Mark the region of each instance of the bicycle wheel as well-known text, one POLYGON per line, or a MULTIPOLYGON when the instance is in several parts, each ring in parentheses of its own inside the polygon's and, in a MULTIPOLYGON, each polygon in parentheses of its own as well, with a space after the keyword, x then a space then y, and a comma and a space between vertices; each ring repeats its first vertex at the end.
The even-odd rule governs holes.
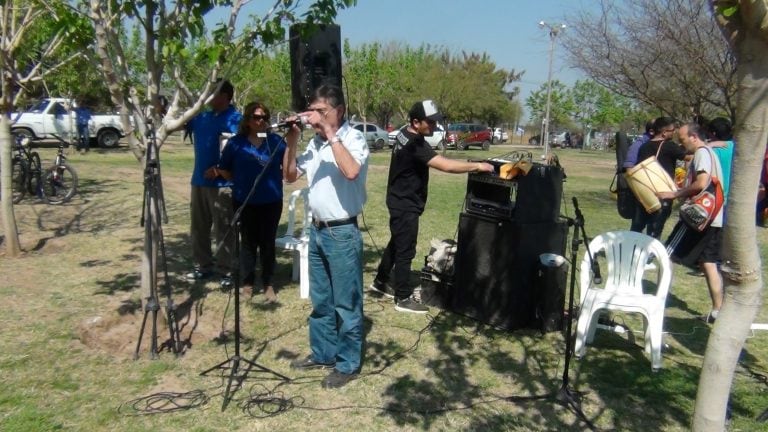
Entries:
POLYGON ((28 193, 33 196, 37 196, 40 187, 40 183, 42 172, 42 167, 40 158, 38 152, 31 152, 30 155, 29 174, 27 177, 27 183, 26 185, 28 193))
POLYGON ((68 201, 73 197, 76 192, 78 180, 77 174, 73 168, 67 164, 61 164, 46 169, 42 179, 42 186, 41 190, 42 196, 46 203, 51 204, 60 204, 68 201))
POLYGON ((12 170, 11 174, 12 178, 12 202, 15 204, 21 202, 27 191, 26 184, 26 180, 28 173, 28 169, 26 161, 15 157, 12 162, 12 170))

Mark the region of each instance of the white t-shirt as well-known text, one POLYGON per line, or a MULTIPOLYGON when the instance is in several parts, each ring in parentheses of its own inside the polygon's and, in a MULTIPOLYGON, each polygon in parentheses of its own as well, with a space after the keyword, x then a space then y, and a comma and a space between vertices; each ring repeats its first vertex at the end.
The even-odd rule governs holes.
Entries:
MULTIPOLYGON (((689 184, 695 181, 697 173, 701 172, 705 172, 721 181, 723 178, 723 172, 718 159, 711 150, 707 146, 702 146, 696 149, 689 173, 689 184)), ((722 227, 723 223, 723 218, 725 207, 725 202, 711 224, 714 227, 722 227)))

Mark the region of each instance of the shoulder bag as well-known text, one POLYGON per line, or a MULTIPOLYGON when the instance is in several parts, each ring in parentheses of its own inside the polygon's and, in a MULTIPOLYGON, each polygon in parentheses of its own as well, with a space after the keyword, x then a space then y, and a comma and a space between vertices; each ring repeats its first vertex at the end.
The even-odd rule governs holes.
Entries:
POLYGON ((715 165, 715 161, 711 149, 704 147, 708 150, 711 160, 712 172, 710 173, 708 185, 700 192, 696 195, 686 200, 680 207, 679 216, 682 221, 691 228, 700 232, 705 230, 713 221, 723 206, 724 198, 722 186, 718 178, 713 175, 715 165))

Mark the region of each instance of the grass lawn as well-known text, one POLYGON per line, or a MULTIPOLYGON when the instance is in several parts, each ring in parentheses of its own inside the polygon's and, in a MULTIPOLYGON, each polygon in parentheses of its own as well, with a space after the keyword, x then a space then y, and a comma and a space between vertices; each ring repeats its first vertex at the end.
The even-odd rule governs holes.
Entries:
MULTIPOLYGON (((15 207, 24 253, 21 258, 0 257, 0 299, 5 313, 0 314, 0 431, 83 430, 166 431, 445 430, 584 430, 587 426, 553 399, 525 397, 555 393, 560 386, 565 346, 562 334, 529 330, 505 331, 434 307, 428 315, 398 314, 389 300, 365 296, 366 339, 365 356, 360 378, 336 392, 320 389, 323 372, 297 373, 288 367, 289 360, 308 354, 307 320, 311 305, 298 297, 298 283, 290 281, 291 257, 279 253, 277 281, 279 303, 266 305, 260 293, 242 305, 242 355, 264 367, 264 371, 252 370, 226 410, 221 411, 227 376, 199 374, 233 355, 233 304, 229 294, 219 291, 217 281, 193 284, 182 278, 191 267, 189 239, 189 176, 193 161, 191 146, 170 142, 161 149, 162 172, 169 223, 163 226, 169 275, 186 351, 178 358, 164 349, 157 360, 149 360, 149 336, 144 337, 137 362, 132 359, 143 315, 139 285, 144 229, 139 225, 143 193, 142 168, 127 149, 96 150, 85 156, 69 155, 80 177, 80 194, 64 206, 49 206, 29 197, 15 207), (270 371, 290 377, 286 382, 270 371)), ((694 318, 709 311, 709 299, 703 278, 677 266, 667 303, 662 370, 653 374, 643 347, 642 321, 632 316, 614 315, 616 321, 625 322, 631 331, 624 334, 600 332, 584 358, 570 363, 571 386, 580 393, 583 411, 601 430, 687 430, 691 418, 699 372, 710 327, 694 318)), ((562 213, 573 215, 571 197, 577 197, 584 214, 587 235, 629 227, 629 221, 619 218, 609 188, 614 166, 614 154, 559 150, 558 155, 567 175, 562 213)), ((768 424, 754 420, 768 407, 768 332, 758 332, 747 341, 733 384, 731 430, 768 430, 768 424)), ((422 217, 415 269, 420 268, 431 238, 455 238, 467 177, 432 171, 428 206, 422 217)), ((371 156, 364 218, 365 262, 364 283, 371 283, 380 252, 389 238, 384 198, 390 153, 381 151, 371 156)), ((448 154, 458 158, 481 158, 510 151, 508 146, 448 154)), ((41 149, 44 165, 52 159, 56 149, 41 149)), ((759 229, 761 252, 767 253, 766 230, 759 229)), ((763 307, 757 321, 768 322, 768 308, 763 307)), ((160 342, 167 339, 167 328, 160 323, 160 342)), ((665 235, 674 225, 674 217, 667 223, 665 235)), ((302 179, 285 191, 305 185, 302 179)))

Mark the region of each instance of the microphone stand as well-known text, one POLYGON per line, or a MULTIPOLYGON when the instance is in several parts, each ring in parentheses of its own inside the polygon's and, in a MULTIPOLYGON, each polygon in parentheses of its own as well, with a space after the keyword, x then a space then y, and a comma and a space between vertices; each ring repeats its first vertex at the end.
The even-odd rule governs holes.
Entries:
MULTIPOLYGON (((581 408, 580 403, 577 398, 581 393, 573 391, 570 387, 569 378, 569 372, 570 362, 573 354, 572 327, 573 323, 574 297, 576 281, 576 267, 579 244, 583 241, 586 247, 593 271, 596 267, 588 247, 587 238, 584 227, 584 218, 578 206, 577 198, 573 197, 575 218, 566 218, 569 224, 574 227, 571 242, 571 267, 570 284, 568 304, 568 317, 565 337, 566 345, 564 367, 561 386, 556 395, 556 400, 563 405, 572 409, 576 415, 590 427, 593 431, 596 427, 587 417, 581 408)), ((595 278, 599 277, 599 270, 597 274, 595 278)))
POLYGON ((171 350, 178 356, 181 351, 180 333, 176 317, 168 271, 162 224, 168 221, 163 192, 158 151, 155 133, 152 122, 148 119, 147 126, 148 147, 145 155, 144 186, 142 213, 140 225, 145 228, 145 254, 146 264, 149 268, 147 272, 149 291, 149 295, 144 306, 144 314, 134 355, 134 360, 139 359, 139 352, 148 316, 151 311, 152 319, 150 358, 155 360, 158 356, 157 339, 157 316, 160 309, 157 291, 157 274, 158 244, 163 267, 166 301, 167 323, 170 335, 166 345, 170 345, 171 350))
MULTIPOLYGON (((288 377, 248 359, 241 356, 240 347, 241 332, 240 327, 240 296, 239 292, 240 284, 240 245, 241 241, 240 228, 241 213, 255 192, 257 185, 269 167, 279 147, 278 144, 270 155, 269 159, 262 170, 254 181, 248 194, 241 205, 234 213, 230 226, 230 231, 235 237, 233 259, 234 263, 232 276, 234 295, 234 338, 235 350, 234 355, 220 363, 200 373, 200 375, 204 376, 216 370, 230 370, 221 411, 226 409, 236 390, 240 387, 250 371, 254 369, 261 373, 269 373, 285 381, 290 381, 288 377), (241 362, 246 366, 240 375, 241 362), (233 388, 233 383, 236 379, 237 385, 233 388)), ((222 244, 218 244, 216 250, 220 250, 222 244)), ((267 139, 262 145, 268 145, 267 139)))

